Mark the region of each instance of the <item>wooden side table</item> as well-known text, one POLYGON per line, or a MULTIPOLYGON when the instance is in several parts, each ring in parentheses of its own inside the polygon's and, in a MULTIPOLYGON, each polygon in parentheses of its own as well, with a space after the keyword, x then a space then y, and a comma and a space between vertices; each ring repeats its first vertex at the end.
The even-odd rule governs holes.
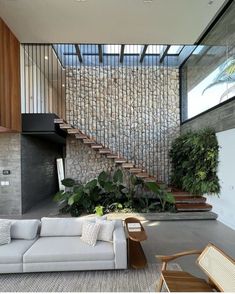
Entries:
POLYGON ((140 242, 146 240, 147 236, 143 227, 139 220, 135 218, 131 217, 125 219, 125 224, 128 235, 128 256, 129 266, 133 268, 138 269, 145 267, 147 264, 147 260, 141 245, 140 242), (136 223, 140 224, 140 231, 133 232, 129 231, 128 226, 131 223, 136 223))

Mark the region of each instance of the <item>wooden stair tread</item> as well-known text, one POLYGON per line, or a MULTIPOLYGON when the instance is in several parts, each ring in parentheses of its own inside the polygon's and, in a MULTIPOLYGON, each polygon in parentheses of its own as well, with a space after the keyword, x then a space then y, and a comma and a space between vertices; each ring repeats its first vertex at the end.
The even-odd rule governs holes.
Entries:
POLYGON ((83 139, 83 143, 86 144, 95 144, 96 142, 92 139, 83 139))
POLYGON ((68 124, 62 123, 64 124, 60 124, 60 128, 63 129, 72 129, 72 126, 69 124, 68 124))
POLYGON ((129 172, 134 173, 141 173, 142 171, 142 169, 138 168, 131 168, 129 171, 129 172))
POLYGON ((124 168, 129 168, 127 169, 132 168, 135 166, 131 163, 126 162, 128 163, 123 163, 122 166, 124 168))
POLYGON ((112 159, 118 158, 118 155, 114 154, 109 154, 108 153, 107 158, 112 159))
POLYGON ((69 129, 67 130, 68 134, 79 134, 80 132, 80 130, 75 128, 71 128, 73 129, 69 129))
POLYGON ((85 135, 80 133, 81 134, 77 134, 74 136, 78 139, 87 139, 89 138, 85 135))
POLYGON ((107 154, 111 153, 111 150, 107 148, 102 148, 104 149, 100 149, 99 152, 101 154, 107 154))
POLYGON ((185 203, 181 204, 183 203, 179 203, 177 204, 176 202, 175 206, 178 212, 179 211, 210 211, 212 208, 212 206, 206 203, 185 203))
POLYGON ((193 196, 190 197, 186 196, 174 196, 175 198, 175 202, 178 203, 204 203, 206 202, 206 198, 202 196, 195 196, 197 197, 193 196))
POLYGON ((92 144, 91 147, 93 149, 102 149, 103 147, 103 145, 101 144, 92 144))
POLYGON ((178 192, 174 191, 174 188, 172 188, 172 193, 176 196, 192 196, 193 198, 194 194, 193 196, 190 192, 182 191, 176 191, 178 192))
POLYGON ((56 118, 55 120, 54 118, 54 123, 57 124, 64 124, 65 123, 66 125, 66 121, 65 120, 60 118, 56 118))
POLYGON ((156 182, 157 181, 156 178, 152 177, 147 177, 149 178, 144 178, 144 182, 156 182))
POLYGON ((115 161, 115 163, 125 163, 126 161, 126 159, 122 158, 116 158, 115 161))
POLYGON ((147 173, 141 172, 143 173, 140 173, 136 174, 136 177, 144 178, 148 178, 149 176, 149 174, 147 173))

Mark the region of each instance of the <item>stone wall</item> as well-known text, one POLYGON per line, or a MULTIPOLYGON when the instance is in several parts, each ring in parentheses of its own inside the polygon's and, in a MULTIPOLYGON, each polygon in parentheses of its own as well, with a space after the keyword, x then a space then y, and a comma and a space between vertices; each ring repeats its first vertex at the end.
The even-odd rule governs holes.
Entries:
MULTIPOLYGON (((168 151, 172 140, 179 134, 179 84, 178 69, 174 68, 144 67, 101 67, 94 67, 68 68, 66 72, 67 81, 66 85, 67 117, 68 122, 79 128, 98 142, 103 144, 114 152, 126 158, 138 166, 144 168, 151 174, 157 176, 159 180, 168 181, 169 171, 169 162, 168 151)), ((86 164, 87 154, 83 155, 84 151, 78 142, 76 147, 70 143, 73 141, 68 141, 67 146, 67 173, 70 174, 70 169, 74 168, 75 163, 86 164), (78 148, 78 158, 73 161, 70 153, 74 148, 78 148)), ((98 166, 94 168, 100 170, 104 157, 97 162, 98 166)), ((90 178, 94 172, 93 170, 87 171, 85 177, 90 178)))
POLYGON ((9 186, 0 186, 0 215, 20 215, 22 211, 21 198, 21 145, 20 134, 9 133, 7 134, 2 133, 0 136, 0 181, 9 181, 9 186), (10 175, 3 175, 3 170, 10 170, 10 175))
POLYGON ((68 137, 67 140, 66 158, 65 161, 66 177, 72 178, 81 183, 85 183, 92 179, 97 177, 102 171, 106 171, 110 173, 114 172, 117 168, 115 165, 113 160, 107 158, 103 155, 99 154, 88 146, 84 144, 80 141, 72 138, 73 137, 68 137))

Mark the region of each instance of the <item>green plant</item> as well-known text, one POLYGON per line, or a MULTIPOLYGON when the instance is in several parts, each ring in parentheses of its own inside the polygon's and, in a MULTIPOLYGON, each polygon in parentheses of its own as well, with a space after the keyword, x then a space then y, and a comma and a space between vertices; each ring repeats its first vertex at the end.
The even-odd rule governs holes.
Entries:
POLYGON ((97 180, 95 179, 90 181, 84 185, 80 184, 76 184, 76 182, 72 179, 69 178, 62 180, 62 184, 66 187, 65 190, 59 191, 54 197, 54 201, 58 202, 63 205, 62 209, 70 212, 73 216, 77 216, 84 212, 90 213, 93 212, 96 205, 99 201, 99 194, 100 190, 97 184, 97 180))
POLYGON ((170 151, 170 155, 172 163, 172 170, 171 179, 172 185, 185 190, 194 194, 202 194, 207 193, 214 194, 218 194, 220 190, 219 180, 217 174, 219 147, 216 136, 214 131, 210 129, 205 129, 197 132, 189 132, 178 137, 173 143, 170 151))
POLYGON ((94 212, 99 216, 103 216, 104 212, 103 213, 104 207, 104 206, 99 205, 95 207, 94 212))
MULTIPOLYGON (((167 202, 168 203, 170 204, 174 204, 175 200, 174 196, 161 187, 155 182, 149 182, 145 183, 146 187, 152 192, 153 192, 157 199, 159 200, 161 211, 165 211, 167 202)), ((153 202, 149 208, 151 209, 152 207, 155 208, 158 203, 155 202, 154 204, 153 202)))
POLYGON ((100 195, 102 195, 102 205, 107 207, 108 206, 115 202, 119 202, 123 200, 128 192, 127 188, 123 185, 123 172, 119 169, 114 172, 113 176, 104 171, 99 174, 97 183, 100 190, 100 195))

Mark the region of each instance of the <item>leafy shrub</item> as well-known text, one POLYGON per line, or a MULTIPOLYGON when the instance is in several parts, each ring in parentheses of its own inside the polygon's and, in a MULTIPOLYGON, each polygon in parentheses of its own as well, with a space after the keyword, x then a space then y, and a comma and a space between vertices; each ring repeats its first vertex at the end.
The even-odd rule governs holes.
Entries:
POLYGON ((168 210, 172 210, 172 202, 168 192, 167 193, 155 183, 156 186, 144 184, 143 180, 139 179, 135 176, 130 176, 128 185, 127 186, 123 184, 123 171, 118 170, 112 175, 102 171, 97 178, 92 180, 85 184, 78 184, 72 179, 68 178, 63 180, 62 183, 66 188, 64 191, 60 191, 54 196, 54 200, 60 203, 62 207, 61 210, 62 213, 69 213, 73 216, 78 216, 84 213, 91 213, 95 212, 99 215, 113 211, 132 212, 152 212, 168 210), (150 198, 149 196, 149 192, 153 192, 150 198))
POLYGON ((173 143, 170 151, 170 155, 172 163, 172 170, 171 181, 173 185, 177 187, 192 193, 193 194, 202 194, 207 193, 214 194, 218 194, 220 190, 219 180, 217 174, 219 148, 217 139, 214 131, 210 129, 206 129, 196 132, 189 132, 178 137, 173 143))

